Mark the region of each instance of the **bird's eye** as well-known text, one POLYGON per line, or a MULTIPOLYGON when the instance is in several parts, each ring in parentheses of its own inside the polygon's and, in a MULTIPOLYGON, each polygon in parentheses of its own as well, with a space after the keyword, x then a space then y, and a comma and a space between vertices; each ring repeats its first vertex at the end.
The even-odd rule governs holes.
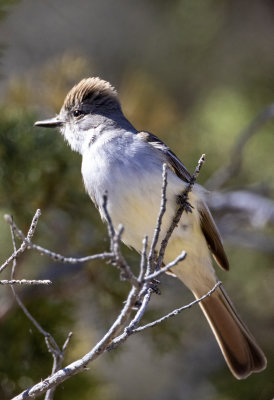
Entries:
POLYGON ((74 117, 78 117, 84 113, 80 110, 78 109, 73 111, 73 115, 74 117))

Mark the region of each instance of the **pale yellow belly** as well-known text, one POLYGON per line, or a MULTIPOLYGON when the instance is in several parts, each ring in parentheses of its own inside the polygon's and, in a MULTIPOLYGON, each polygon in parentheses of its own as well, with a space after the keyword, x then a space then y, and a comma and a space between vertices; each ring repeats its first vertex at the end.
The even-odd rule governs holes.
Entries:
MULTIPOLYGON (((174 260, 182 251, 186 251, 187 255, 185 259, 172 270, 185 285, 199 297, 213 287, 216 280, 208 247, 200 226, 197 214, 197 210, 194 205, 193 213, 183 213, 179 226, 175 229, 167 247, 164 259, 165 264, 174 260)), ((123 236, 123 241, 128 245, 140 252, 142 249, 142 242, 145 236, 148 236, 149 245, 151 244, 160 208, 160 198, 155 200, 146 195, 146 203, 138 196, 129 195, 124 198, 123 202, 120 206, 121 213, 120 218, 125 230, 123 236)), ((158 250, 162 240, 175 214, 176 206, 174 199, 169 198, 167 204, 167 210, 163 218, 160 237, 157 246, 158 250)), ((115 213, 114 222, 116 226, 119 224, 119 217, 115 213)), ((195 204, 195 195, 190 195, 190 201, 195 204)))

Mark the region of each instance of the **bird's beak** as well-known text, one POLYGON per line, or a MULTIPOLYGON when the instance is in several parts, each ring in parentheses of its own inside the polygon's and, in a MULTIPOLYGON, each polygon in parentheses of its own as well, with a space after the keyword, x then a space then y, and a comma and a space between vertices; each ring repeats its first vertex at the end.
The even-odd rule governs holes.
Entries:
POLYGON ((38 121, 34 123, 34 126, 44 127, 49 128, 53 128, 62 126, 64 122, 63 122, 58 116, 53 118, 41 121, 38 121))

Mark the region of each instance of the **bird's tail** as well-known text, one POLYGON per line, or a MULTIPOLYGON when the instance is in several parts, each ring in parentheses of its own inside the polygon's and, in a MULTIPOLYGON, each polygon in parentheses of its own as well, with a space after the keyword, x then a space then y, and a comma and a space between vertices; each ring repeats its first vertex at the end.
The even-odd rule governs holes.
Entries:
POLYGON ((258 372, 264 369, 267 363, 265 355, 258 345, 246 326, 241 320, 223 287, 219 286, 213 294, 207 297, 199 304, 208 321, 213 332, 229 368, 234 376, 238 379, 243 379, 247 377, 253 372, 258 372))

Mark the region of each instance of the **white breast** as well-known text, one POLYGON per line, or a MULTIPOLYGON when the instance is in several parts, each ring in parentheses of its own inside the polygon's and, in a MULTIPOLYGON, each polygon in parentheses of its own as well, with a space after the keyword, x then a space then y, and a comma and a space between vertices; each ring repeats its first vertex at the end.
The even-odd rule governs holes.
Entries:
MULTIPOLYGON (((104 142, 100 139, 89 148, 83 155, 82 172, 86 188, 91 197, 98 205, 102 216, 102 200, 104 193, 108 193, 108 210, 115 226, 121 224, 125 227, 124 242, 140 251, 144 235, 152 236, 160 207, 162 180, 162 170, 163 162, 154 149, 145 142, 138 140, 130 134, 104 142)), ((185 184, 175 175, 170 171, 168 175, 168 210, 165 220, 173 217, 175 207, 176 197, 183 189, 185 184)))

